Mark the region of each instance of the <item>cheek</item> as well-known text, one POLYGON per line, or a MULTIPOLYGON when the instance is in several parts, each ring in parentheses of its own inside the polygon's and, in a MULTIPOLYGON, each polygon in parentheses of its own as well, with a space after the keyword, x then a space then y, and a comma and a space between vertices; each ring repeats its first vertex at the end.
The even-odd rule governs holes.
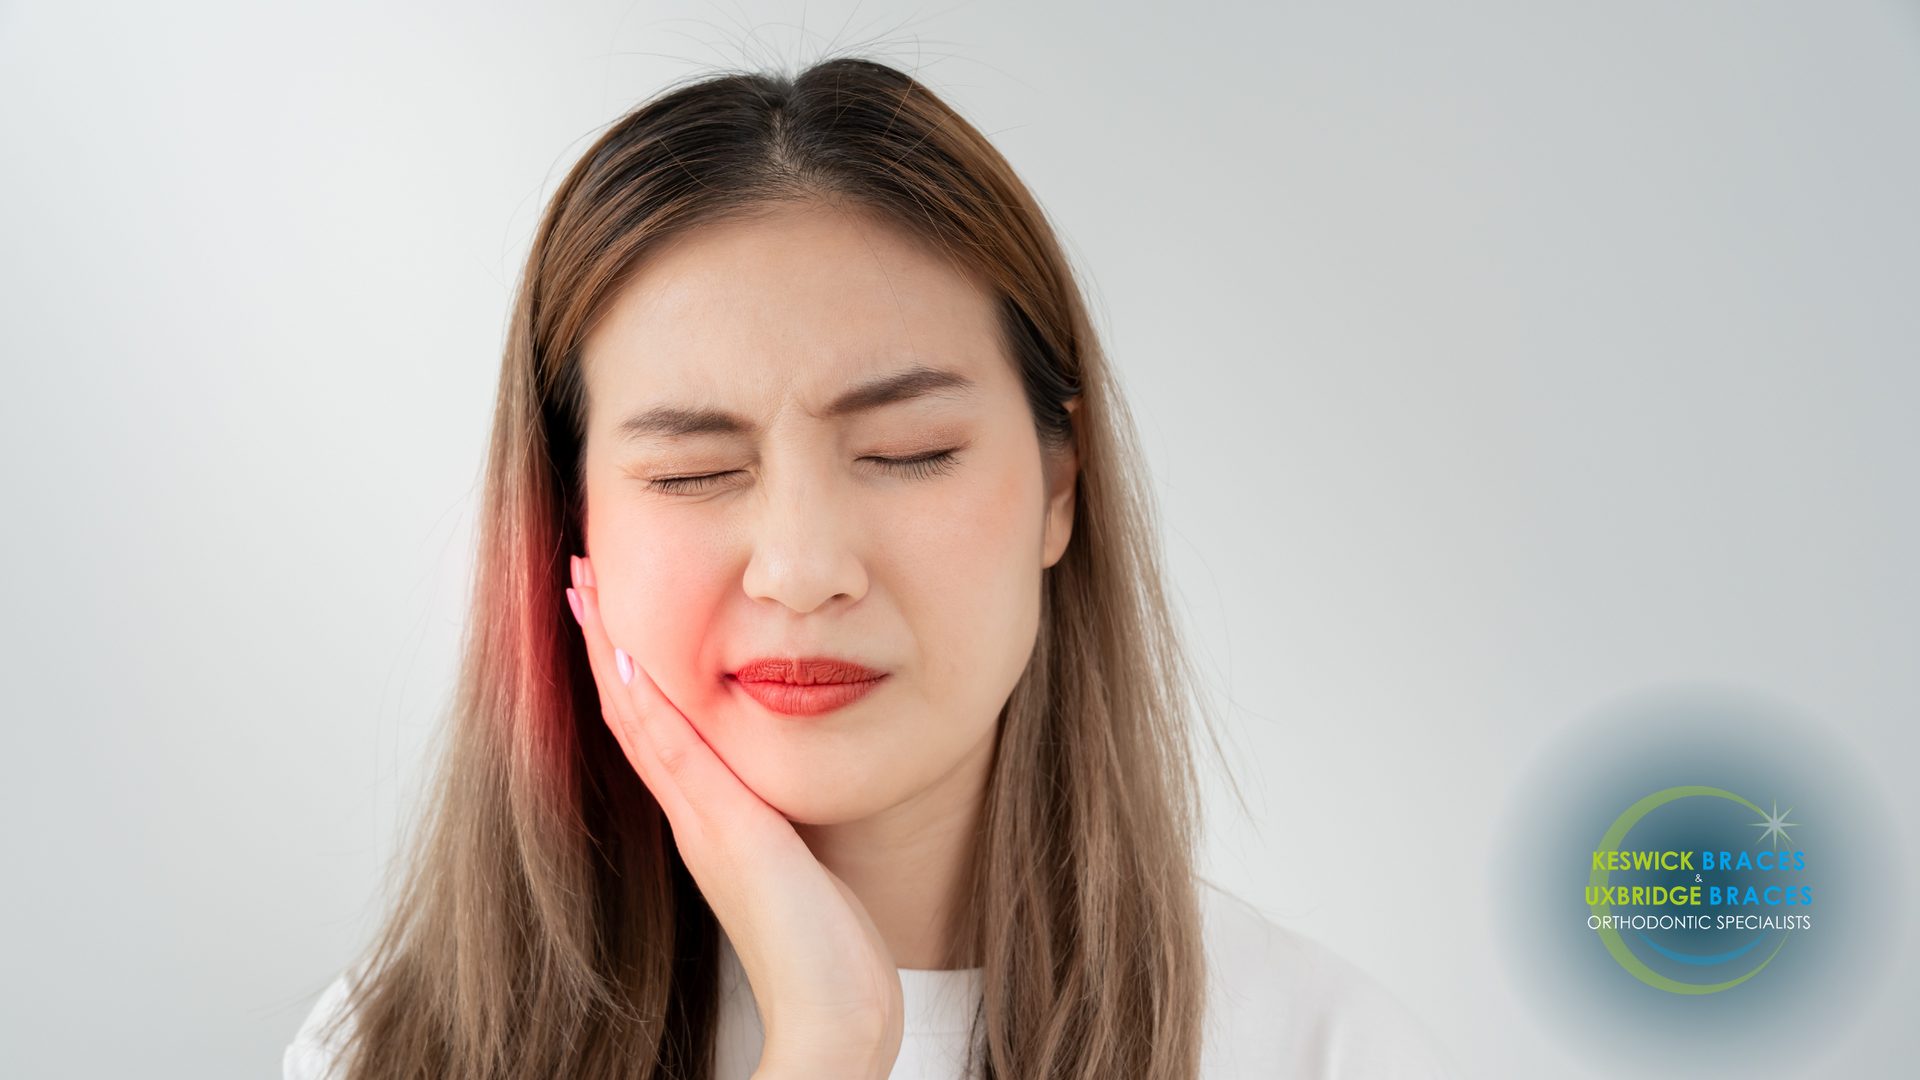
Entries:
POLYGON ((741 563, 724 533, 690 515, 650 514, 616 506, 599 514, 589 513, 588 546, 598 584, 603 617, 612 643, 627 650, 682 711, 697 710, 720 690, 702 655, 711 643, 711 629, 727 599, 737 590, 741 563))
POLYGON ((1010 454, 1010 460, 985 475, 898 523, 890 548, 903 554, 893 578, 904 615, 913 626, 932 689, 989 702, 993 716, 1025 664, 1037 625, 1043 528, 1043 486, 1037 470, 1010 454))

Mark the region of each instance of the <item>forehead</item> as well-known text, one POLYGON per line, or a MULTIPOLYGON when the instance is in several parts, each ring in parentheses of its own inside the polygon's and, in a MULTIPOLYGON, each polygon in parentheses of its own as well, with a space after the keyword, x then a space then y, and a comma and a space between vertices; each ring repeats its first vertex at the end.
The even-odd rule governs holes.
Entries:
POLYGON ((822 202, 786 206, 691 230, 654 254, 623 287, 587 340, 584 357, 593 413, 664 397, 757 411, 788 402, 819 404, 858 382, 912 367, 951 370, 983 385, 1016 378, 1006 357, 994 301, 975 279, 897 228, 870 215, 822 202))

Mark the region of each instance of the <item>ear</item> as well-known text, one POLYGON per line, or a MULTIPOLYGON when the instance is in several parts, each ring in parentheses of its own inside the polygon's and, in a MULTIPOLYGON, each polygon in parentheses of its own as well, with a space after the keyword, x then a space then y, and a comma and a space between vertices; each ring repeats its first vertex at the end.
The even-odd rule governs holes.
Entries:
MULTIPOLYGON (((1078 473, 1077 438, 1070 438, 1061 448, 1044 451, 1044 462, 1047 484, 1047 505, 1043 536, 1042 567, 1052 567, 1063 556, 1071 537, 1074 515, 1078 473)), ((1070 417, 1076 415, 1081 400, 1077 397, 1064 403, 1070 417)))

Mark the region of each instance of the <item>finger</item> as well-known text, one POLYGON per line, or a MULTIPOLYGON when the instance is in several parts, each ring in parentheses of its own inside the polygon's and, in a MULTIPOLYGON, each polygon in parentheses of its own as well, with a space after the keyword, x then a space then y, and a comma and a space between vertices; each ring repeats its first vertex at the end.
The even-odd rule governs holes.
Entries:
POLYGON ((773 812, 737 778, 635 660, 611 644, 599 613, 590 562, 581 557, 577 563, 582 586, 576 588, 582 610, 582 623, 599 686, 614 705, 613 716, 626 730, 622 748, 642 759, 635 764, 651 787, 670 787, 678 800, 705 815, 773 812))
POLYGON ((567 590, 567 599, 585 640, 590 667, 598 692, 603 720, 620 745, 626 758, 664 807, 670 801, 681 801, 666 777, 662 776, 623 686, 614 649, 599 616, 596 597, 588 592, 587 584, 593 580, 590 568, 584 558, 575 556, 570 560, 571 577, 574 587, 567 590))
MULTIPOLYGON (((599 693, 603 720, 618 742, 629 762, 672 819, 686 811, 684 796, 673 779, 660 765, 618 669, 615 650, 606 633, 592 592, 577 585, 568 591, 568 599, 585 638, 590 667, 599 693)), ((583 578, 577 568, 573 577, 577 584, 583 578)))

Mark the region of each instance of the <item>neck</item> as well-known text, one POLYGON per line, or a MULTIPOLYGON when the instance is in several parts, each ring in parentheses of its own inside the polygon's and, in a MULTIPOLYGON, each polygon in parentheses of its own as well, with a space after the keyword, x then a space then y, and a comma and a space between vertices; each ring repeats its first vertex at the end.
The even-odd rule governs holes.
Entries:
POLYGON ((966 912, 971 864, 992 755, 991 739, 982 753, 973 755, 935 785, 900 804, 866 818, 834 825, 794 825, 817 859, 859 898, 899 968, 940 969, 955 967, 954 944, 966 912))

